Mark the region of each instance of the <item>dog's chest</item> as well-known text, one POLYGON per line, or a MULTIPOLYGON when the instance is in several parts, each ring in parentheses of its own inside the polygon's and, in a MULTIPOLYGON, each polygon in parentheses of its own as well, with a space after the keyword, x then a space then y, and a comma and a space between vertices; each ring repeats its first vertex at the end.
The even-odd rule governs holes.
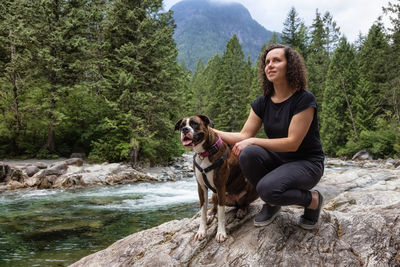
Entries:
MULTIPOLYGON (((198 164, 203 170, 211 166, 213 164, 209 161, 208 157, 204 158, 203 159, 198 156, 196 156, 196 161, 198 164)), ((195 175, 198 183, 199 183, 203 190, 205 190, 207 187, 204 181, 203 175, 201 171, 199 171, 199 169, 195 167, 195 175)), ((210 185, 214 188, 215 188, 214 181, 213 176, 214 178, 214 170, 212 170, 208 172, 207 171, 206 176, 207 180, 210 185)))

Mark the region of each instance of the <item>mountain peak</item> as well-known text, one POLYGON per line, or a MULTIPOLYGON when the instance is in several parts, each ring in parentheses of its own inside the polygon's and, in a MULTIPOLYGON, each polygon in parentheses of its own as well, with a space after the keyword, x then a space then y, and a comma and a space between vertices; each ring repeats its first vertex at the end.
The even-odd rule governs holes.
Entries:
POLYGON ((199 59, 206 63, 212 57, 217 54, 222 54, 229 39, 236 34, 242 46, 245 55, 250 57, 252 62, 255 62, 262 47, 271 37, 273 33, 267 30, 252 18, 248 10, 242 4, 233 2, 229 3, 210 0, 184 0, 171 7, 174 12, 174 17, 177 27, 175 31, 174 38, 178 46, 179 55, 177 60, 185 62, 189 69, 194 70, 199 59))

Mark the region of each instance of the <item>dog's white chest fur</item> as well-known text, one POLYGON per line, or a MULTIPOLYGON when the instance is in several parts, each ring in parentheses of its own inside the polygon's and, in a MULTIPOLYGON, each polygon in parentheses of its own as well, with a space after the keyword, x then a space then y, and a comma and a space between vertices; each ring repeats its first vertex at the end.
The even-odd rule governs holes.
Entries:
MULTIPOLYGON (((196 155, 196 161, 201 168, 204 169, 205 169, 211 166, 213 164, 209 161, 208 157, 204 158, 200 158, 200 157, 196 155)), ((195 168, 195 173, 198 184, 199 183, 203 190, 207 190, 207 187, 203 179, 202 171, 201 173, 198 169, 199 168, 195 168)), ((214 181, 213 176, 214 178, 214 170, 212 170, 206 173, 208 183, 214 188, 215 188, 214 181)))

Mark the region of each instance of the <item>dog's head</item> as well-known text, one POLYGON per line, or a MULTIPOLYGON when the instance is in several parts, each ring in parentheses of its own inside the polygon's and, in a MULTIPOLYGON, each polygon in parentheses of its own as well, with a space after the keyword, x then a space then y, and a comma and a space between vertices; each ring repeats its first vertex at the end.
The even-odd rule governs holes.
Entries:
POLYGON ((175 130, 179 130, 181 133, 181 140, 183 145, 188 148, 193 148, 199 144, 208 137, 209 131, 209 127, 213 127, 211 120, 205 115, 199 115, 195 116, 183 118, 178 121, 175 126, 175 130))

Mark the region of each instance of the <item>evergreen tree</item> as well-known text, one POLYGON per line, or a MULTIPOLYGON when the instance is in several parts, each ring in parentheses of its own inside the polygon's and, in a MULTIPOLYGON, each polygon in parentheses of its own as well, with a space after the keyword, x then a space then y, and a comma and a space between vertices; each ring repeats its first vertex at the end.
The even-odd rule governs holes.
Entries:
POLYGON ((320 13, 316 9, 316 16, 310 29, 311 38, 310 39, 309 54, 306 61, 307 70, 308 70, 308 88, 316 97, 317 103, 321 108, 322 101, 325 85, 325 81, 330 61, 328 52, 325 48, 326 41, 326 37, 324 29, 324 23, 320 13))
POLYGON ((217 100, 212 108, 212 114, 215 114, 214 121, 217 128, 222 130, 231 131, 236 131, 240 130, 248 113, 249 95, 250 90, 248 81, 245 76, 246 74, 247 65, 244 59, 244 55, 238 39, 235 34, 227 43, 225 52, 222 56, 219 71, 217 72, 216 97, 217 100))
POLYGON ((322 18, 318 10, 316 10, 316 16, 310 29, 311 39, 310 37, 309 53, 307 57, 306 63, 309 75, 309 90, 313 92, 316 97, 318 105, 321 105, 325 83, 325 80, 329 66, 330 58, 331 53, 337 45, 339 33, 339 30, 336 26, 336 22, 332 18, 329 12, 326 12, 322 18))
POLYGON ((267 44, 269 45, 272 44, 277 44, 281 42, 281 38, 279 37, 278 33, 274 32, 272 36, 269 40, 267 44))
POLYGON ((357 127, 361 130, 373 129, 375 119, 378 115, 383 113, 386 102, 384 96, 387 89, 388 72, 387 61, 388 42, 384 36, 383 25, 378 22, 371 27, 368 34, 361 47, 358 57, 360 76, 360 82, 355 93, 354 103, 356 108, 355 117, 357 127))
POLYGON ((358 72, 356 62, 356 56, 354 48, 349 44, 345 38, 342 38, 337 49, 335 51, 328 71, 323 99, 321 116, 322 120, 321 127, 321 138, 324 146, 324 150, 328 155, 336 156, 341 153, 340 149, 345 146, 349 139, 357 138, 358 132, 354 120, 354 109, 352 99, 354 95, 354 91, 358 80, 358 72))
POLYGON ((113 161, 122 160, 128 158, 132 151, 138 152, 139 156, 154 161, 166 160, 180 148, 177 144, 178 140, 171 130, 179 116, 180 106, 178 94, 186 82, 182 70, 176 61, 177 49, 172 37, 174 25, 171 12, 161 13, 162 0, 129 1, 125 0, 116 0, 111 3, 107 17, 108 21, 104 36, 109 45, 106 56, 111 66, 105 75, 110 85, 107 97, 114 111, 99 127, 99 131, 103 133, 101 139, 93 143, 94 147, 93 157, 108 158, 113 161))
POLYGON ((24 132, 26 128, 26 121, 25 119, 27 111, 25 107, 25 100, 27 97, 31 73, 29 70, 35 66, 32 63, 32 54, 28 46, 33 40, 29 25, 29 20, 32 14, 33 9, 31 4, 24 1, 17 0, 15 1, 5 1, 0 4, 0 144, 5 144, 0 146, 0 156, 7 151, 12 154, 19 154, 23 148, 19 143, 23 137, 24 132))
MULTIPOLYGON (((390 34, 389 33, 390 41, 390 52, 389 50, 390 60, 386 63, 388 64, 389 86, 385 99, 387 99, 388 103, 391 103, 393 112, 394 119, 397 123, 398 127, 400 127, 400 65, 400 0, 394 0, 388 3, 388 6, 383 8, 385 14, 389 16, 389 19, 391 23, 391 27, 389 28, 390 34)), ((398 152, 400 155, 400 144, 398 147, 398 152)))
POLYGON ((206 93, 206 101, 204 104, 204 113, 209 116, 213 120, 219 112, 214 107, 216 100, 216 91, 218 79, 217 77, 220 70, 221 59, 218 54, 209 60, 203 72, 203 78, 204 78, 203 82, 204 90, 206 93))
POLYGON ((206 87, 205 86, 204 77, 204 73, 205 67, 203 63, 200 58, 197 64, 196 69, 191 82, 190 87, 192 95, 192 96, 190 100, 187 104, 190 108, 191 105, 193 108, 188 110, 193 110, 192 114, 206 114, 206 111, 208 99, 208 92, 206 87))
POLYGON ((305 59, 307 56, 308 37, 307 36, 308 32, 307 28, 302 20, 298 16, 298 14, 294 7, 292 7, 289 12, 287 17, 284 23, 284 26, 281 37, 282 42, 298 50, 305 59))

